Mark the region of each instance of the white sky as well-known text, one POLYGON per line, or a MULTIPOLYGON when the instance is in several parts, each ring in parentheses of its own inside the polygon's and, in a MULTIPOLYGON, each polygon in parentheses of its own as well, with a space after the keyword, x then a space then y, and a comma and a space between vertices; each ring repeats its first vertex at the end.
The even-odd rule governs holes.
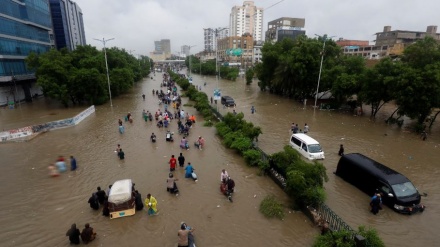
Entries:
MULTIPOLYGON (((92 39, 115 38, 106 45, 110 47, 115 46, 128 50, 134 50, 133 55, 138 54, 147 55, 154 50, 154 40, 171 39, 171 52, 177 54, 182 45, 197 45, 191 49, 191 53, 195 53, 204 49, 203 28, 228 27, 231 8, 236 5, 242 5, 243 0, 73 0, 82 8, 87 43, 100 49, 103 44, 92 39)), ((282 0, 255 0, 254 3, 259 7, 268 8, 264 13, 264 33, 267 29, 267 22, 282 17, 288 17, 305 18, 305 27, 306 33, 309 37, 326 34, 347 39, 374 40, 376 32, 381 32, 386 25, 392 26, 392 30, 426 31, 426 27, 430 25, 440 26, 440 17, 438 13, 440 6, 440 0, 426 0, 420 1, 408 0, 285 0, 269 9, 268 7, 282 0)))

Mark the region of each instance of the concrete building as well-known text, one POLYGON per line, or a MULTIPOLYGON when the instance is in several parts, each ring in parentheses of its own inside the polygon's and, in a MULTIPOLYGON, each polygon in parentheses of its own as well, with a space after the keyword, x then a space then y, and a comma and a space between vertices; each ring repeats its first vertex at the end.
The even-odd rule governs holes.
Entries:
POLYGON ((340 39, 335 42, 338 46, 342 47, 351 46, 367 46, 369 45, 369 41, 363 40, 347 40, 342 38, 338 38, 340 39))
POLYGON ((376 45, 381 46, 393 46, 396 44, 402 44, 406 45, 411 44, 428 36, 432 36, 435 40, 440 41, 440 33, 437 33, 437 26, 428 26, 426 32, 418 31, 391 30, 391 26, 385 26, 382 32, 376 33, 376 45))
POLYGON ((204 28, 204 50, 208 52, 211 52, 216 50, 217 45, 217 41, 218 39, 222 39, 229 36, 229 28, 224 28, 218 27, 220 28, 204 28))
POLYGON ((171 47, 170 40, 168 39, 162 39, 159 41, 155 41, 155 51, 152 53, 157 54, 158 54, 162 52, 165 56, 166 58, 170 58, 171 56, 171 47))
POLYGON ((367 59, 379 59, 388 56, 397 56, 401 55, 406 47, 411 44, 428 36, 432 37, 436 40, 440 42, 440 35, 437 31, 437 26, 428 26, 426 32, 415 31, 391 30, 391 26, 385 26, 382 32, 376 33, 376 40, 374 45, 369 45, 369 41, 341 40, 335 42, 343 48, 343 53, 347 55, 361 56, 367 59))
POLYGON ((215 51, 210 51, 212 52, 206 51, 205 50, 200 52, 194 55, 201 60, 203 62, 210 60, 214 60, 216 59, 216 55, 217 55, 215 51))
POLYGON ((189 56, 190 52, 190 46, 186 45, 182 45, 184 46, 181 46, 181 49, 180 56, 184 57, 189 56))
POLYGON ((268 28, 265 34, 266 38, 266 42, 275 42, 280 41, 285 38, 289 38, 294 39, 299 36, 306 34, 305 30, 301 30, 305 27, 305 18, 297 18, 283 17, 272 21, 268 22, 268 28))
POLYGON ((167 57, 164 52, 160 51, 153 51, 155 52, 150 52, 149 57, 154 61, 161 61, 165 60, 170 57, 167 57))
POLYGON ((241 36, 231 36, 218 40, 218 53, 219 61, 225 63, 223 62, 228 62, 229 64, 233 64, 243 68, 252 66, 253 62, 253 49, 254 41, 252 35, 248 34, 245 34, 241 36), (233 55, 231 51, 241 49, 241 55, 237 56, 233 55))
POLYGON ((262 54, 261 50, 263 46, 264 42, 262 41, 254 41, 253 50, 252 66, 253 65, 254 65, 261 62, 262 60, 262 54))
POLYGON ((31 102, 33 94, 41 94, 40 88, 35 85, 35 76, 34 71, 28 70, 25 63, 25 58, 32 52, 39 54, 49 51, 54 45, 53 39, 52 24, 48 0, 24 0, 18 1, 4 0, 0 0, 0 105, 4 105, 8 103, 24 99, 31 102))
POLYGON ((244 1, 242 6, 235 6, 232 8, 230 16, 229 29, 230 36, 236 37, 241 36, 245 34, 250 34, 254 40, 258 41, 263 40, 263 8, 255 6, 253 1, 244 1))
POLYGON ((74 50, 77 46, 82 45, 86 45, 86 41, 84 29, 83 16, 82 12, 78 5, 74 2, 70 0, 49 0, 51 16, 55 41, 55 45, 57 49, 66 48, 69 50, 74 50))

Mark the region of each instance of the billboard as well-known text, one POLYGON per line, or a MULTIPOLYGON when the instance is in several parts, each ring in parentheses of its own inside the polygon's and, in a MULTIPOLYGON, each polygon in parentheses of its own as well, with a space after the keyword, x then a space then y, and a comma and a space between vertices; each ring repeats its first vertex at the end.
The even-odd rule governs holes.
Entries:
POLYGON ((226 55, 233 56, 241 56, 242 54, 242 49, 238 48, 236 49, 227 49, 226 51, 226 55))
POLYGON ((219 89, 214 89, 213 94, 213 99, 216 100, 221 100, 221 90, 219 89))

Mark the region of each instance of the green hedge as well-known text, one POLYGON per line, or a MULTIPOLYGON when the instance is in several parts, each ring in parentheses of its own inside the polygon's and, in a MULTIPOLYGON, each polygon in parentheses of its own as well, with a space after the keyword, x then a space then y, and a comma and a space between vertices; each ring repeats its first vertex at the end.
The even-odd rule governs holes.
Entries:
POLYGON ((204 118, 205 122, 204 126, 211 126, 213 121, 216 119, 213 114, 210 105, 207 94, 203 92, 198 91, 193 85, 191 85, 187 79, 182 77, 175 73, 170 70, 167 70, 172 80, 176 82, 185 92, 185 96, 186 96, 191 100, 195 102, 194 107, 197 111, 201 113, 204 118))
POLYGON ((349 231, 345 231, 329 232, 323 235, 318 236, 315 240, 313 247, 355 247, 357 246, 353 238, 352 239, 353 234, 357 234, 363 236, 366 240, 366 246, 377 247, 385 247, 384 242, 380 238, 376 230, 372 228, 367 228, 364 226, 359 226, 358 231, 354 233, 349 231))
POLYGON ((284 212, 283 205, 277 201, 273 195, 268 195, 270 196, 267 196, 261 201, 259 209, 260 212, 267 217, 270 218, 277 217, 275 218, 283 219, 284 217, 284 212))

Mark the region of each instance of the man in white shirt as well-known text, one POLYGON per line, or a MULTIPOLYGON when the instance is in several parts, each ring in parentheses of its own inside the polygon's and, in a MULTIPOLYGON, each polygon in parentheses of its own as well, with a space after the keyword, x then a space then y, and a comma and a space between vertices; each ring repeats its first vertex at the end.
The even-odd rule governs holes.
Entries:
POLYGON ((221 182, 225 181, 223 180, 229 177, 228 172, 224 169, 222 169, 221 176, 221 182))

